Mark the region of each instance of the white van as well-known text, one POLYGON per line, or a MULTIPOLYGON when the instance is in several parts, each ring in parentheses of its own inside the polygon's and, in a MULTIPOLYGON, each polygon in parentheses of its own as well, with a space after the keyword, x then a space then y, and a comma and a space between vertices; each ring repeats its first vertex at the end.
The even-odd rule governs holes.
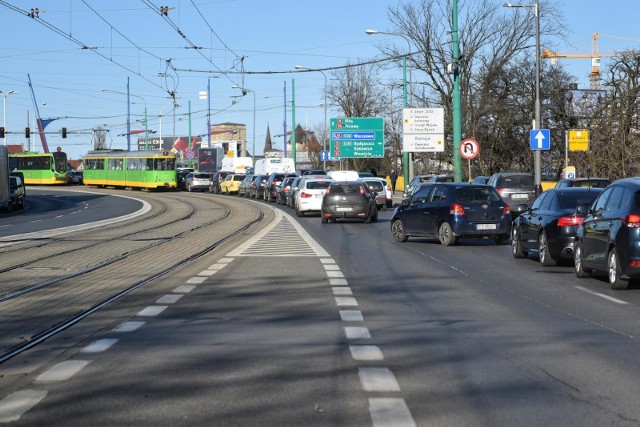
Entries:
POLYGON ((238 174, 242 173, 246 173, 247 169, 253 168, 253 162, 251 157, 224 157, 219 170, 222 172, 229 172, 238 174))
POLYGON ((295 173, 295 167, 294 162, 292 158, 267 158, 265 159, 261 159, 256 161, 254 169, 254 175, 270 175, 275 172, 282 173, 295 173))
POLYGON ((357 171, 330 171, 327 173, 333 180, 338 181, 355 181, 360 179, 360 177, 357 171))

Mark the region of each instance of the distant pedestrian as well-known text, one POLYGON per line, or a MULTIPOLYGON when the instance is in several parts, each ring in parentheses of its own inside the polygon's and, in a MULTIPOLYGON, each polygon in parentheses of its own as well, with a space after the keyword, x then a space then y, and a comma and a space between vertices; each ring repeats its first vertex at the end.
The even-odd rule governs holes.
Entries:
POLYGON ((398 175, 395 169, 393 169, 390 174, 390 177, 392 189, 392 194, 395 194, 396 183, 397 181, 398 175))

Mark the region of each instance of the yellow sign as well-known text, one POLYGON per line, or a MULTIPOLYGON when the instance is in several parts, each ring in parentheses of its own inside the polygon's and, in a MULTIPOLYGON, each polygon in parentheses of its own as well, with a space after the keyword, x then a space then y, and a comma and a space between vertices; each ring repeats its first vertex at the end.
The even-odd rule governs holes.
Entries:
POLYGON ((568 131, 568 135, 569 151, 587 151, 589 148, 589 130, 585 129, 573 129, 568 131))

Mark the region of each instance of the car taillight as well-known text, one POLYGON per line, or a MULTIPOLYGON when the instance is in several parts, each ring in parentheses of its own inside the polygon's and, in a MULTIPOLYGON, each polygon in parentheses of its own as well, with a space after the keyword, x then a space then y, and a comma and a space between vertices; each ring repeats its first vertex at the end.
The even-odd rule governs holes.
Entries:
POLYGON ((450 207, 450 214, 457 215, 465 215, 465 212, 463 206, 459 204, 455 203, 453 203, 450 207))
POLYGON ((360 194, 363 195, 365 194, 364 189, 365 188, 361 186, 360 189, 360 194))
POLYGON ((309 193, 301 192, 300 197, 303 198, 309 198, 313 196, 313 195, 309 193))
POLYGON ((640 228, 640 215, 636 214, 627 214, 623 219, 623 220, 629 228, 640 228))
POLYGON ((330 188, 332 187, 327 187, 325 194, 326 195, 330 194, 330 188))
POLYGON ((579 226, 583 221, 585 217, 572 215, 570 216, 564 216, 559 218, 558 221, 558 226, 579 226))
POLYGON ((509 215, 511 214, 510 209, 510 205, 506 204, 505 205, 503 208, 503 215, 509 215))
POLYGON ((496 190, 500 195, 502 197, 504 196, 503 191, 505 191, 501 188, 496 188, 496 190))

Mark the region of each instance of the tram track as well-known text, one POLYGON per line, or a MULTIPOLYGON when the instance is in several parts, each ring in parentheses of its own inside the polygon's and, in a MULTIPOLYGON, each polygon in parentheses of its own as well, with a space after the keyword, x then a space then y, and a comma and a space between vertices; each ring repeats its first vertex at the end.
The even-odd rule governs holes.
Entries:
MULTIPOLYGON (((5 319, 0 325, 0 364, 34 347, 116 301, 164 276, 190 264, 215 251, 217 247, 245 232, 265 220, 265 210, 253 204, 241 203, 231 198, 188 195, 185 203, 195 205, 195 210, 177 231, 154 236, 138 247, 140 239, 133 239, 122 232, 118 233, 120 245, 128 245, 121 248, 122 254, 117 257, 105 258, 82 269, 39 280, 27 286, 16 288, 0 297, 0 312, 5 319), (129 275, 122 273, 131 269, 136 272, 129 275)), ((0 274, 0 281, 4 284, 7 273, 41 272, 33 264, 25 263, 22 268, 0 274)), ((162 219, 161 215, 155 219, 163 223, 145 227, 153 230, 166 229, 169 222, 162 219)), ((94 242, 91 247, 101 249, 101 245, 110 245, 111 241, 94 242)), ((68 257, 80 249, 75 248, 63 253, 68 257)), ((82 234, 72 237, 76 239, 82 238, 82 234)), ((44 275, 53 273, 45 269, 44 275)), ((146 232, 140 229, 136 234, 146 232)), ((64 244, 64 238, 58 244, 64 244)))

